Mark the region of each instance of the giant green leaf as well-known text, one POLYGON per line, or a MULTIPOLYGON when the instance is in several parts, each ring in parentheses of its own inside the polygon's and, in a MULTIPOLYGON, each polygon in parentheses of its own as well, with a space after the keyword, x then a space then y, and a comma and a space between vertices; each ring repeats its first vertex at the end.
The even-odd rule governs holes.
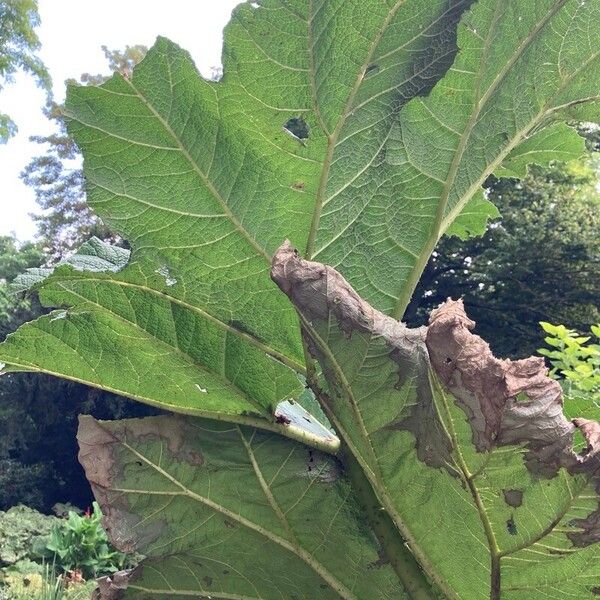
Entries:
POLYGON ((249 4, 238 7, 226 32, 223 82, 203 81, 186 52, 161 38, 129 79, 116 75, 100 87, 70 87, 65 110, 69 128, 83 152, 89 202, 106 222, 132 244, 131 262, 116 274, 86 273, 63 265, 45 280, 46 272, 35 274, 43 303, 50 306, 64 306, 70 309, 28 325, 8 340, 0 355, 9 368, 43 371, 79 380, 177 411, 223 418, 248 415, 270 417, 278 403, 300 393, 294 371, 303 372, 303 356, 295 312, 268 279, 270 256, 286 235, 303 246, 314 245, 319 226, 326 193, 340 195, 371 163, 391 128, 400 105, 416 94, 426 93, 447 68, 454 54, 455 23, 467 3, 437 0, 426 7, 415 1, 369 7, 362 2, 306 3, 269 2, 257 10, 249 4))
POLYGON ((562 120, 598 118, 600 0, 265 0, 238 6, 224 35, 224 77, 219 83, 202 80, 187 53, 161 37, 129 78, 117 74, 100 87, 70 87, 65 112, 69 129, 83 153, 89 201, 101 218, 132 246, 130 257, 97 243, 52 271, 32 271, 20 281, 34 285, 44 305, 60 309, 20 328, 0 346, 0 360, 6 370, 40 371, 77 380, 175 411, 267 429, 334 450, 336 438, 297 408, 305 375, 353 460, 426 572, 452 598, 518 597, 589 596, 597 591, 596 544, 576 545, 578 530, 593 529, 596 501, 589 461, 566 451, 573 428, 554 404, 551 425, 565 434, 554 470, 533 471, 521 459, 534 435, 510 443, 476 444, 480 414, 437 372, 431 373, 424 330, 408 331, 392 318, 402 314, 433 248, 443 233, 465 236, 481 232, 494 210, 480 188, 489 175, 522 174, 527 164, 577 156, 582 145, 562 120), (305 259, 319 258, 303 297, 296 297, 285 266, 300 260, 287 245, 276 257, 274 275, 292 304, 268 277, 273 255, 286 237, 305 259), (339 269, 354 288, 346 299, 318 287, 334 272, 323 263, 339 269), (323 374, 317 373, 309 352, 319 359, 323 374))
POLYGON ((515 361, 495 359, 486 343, 469 331, 476 325, 466 317, 461 302, 449 301, 432 314, 429 327, 410 329, 368 305, 332 267, 302 259, 285 243, 274 258, 273 278, 299 309, 311 351, 323 368, 324 381, 314 385, 328 415, 371 482, 378 497, 428 573, 450 598, 592 598, 600 582, 600 433, 600 423, 583 419, 567 420, 562 411, 562 392, 558 383, 548 378, 542 358, 532 358, 515 361), (572 450, 576 428, 583 432, 589 448, 579 456, 572 450))
POLYGON ((325 455, 273 434, 209 421, 163 417, 102 423, 83 416, 78 436, 81 449, 80 458, 105 515, 104 522, 113 542, 125 551, 140 551, 146 557, 130 576, 101 584, 108 599, 116 584, 127 589, 124 598, 152 598, 168 600, 189 597, 276 600, 283 598, 337 600, 400 600, 406 597, 389 561, 375 539, 339 463, 325 455))
POLYGON ((453 231, 463 235, 479 231, 490 213, 489 203, 469 201, 489 174, 506 162, 514 165, 517 145, 535 139, 536 156, 548 157, 570 133, 552 126, 552 136, 542 132, 558 118, 572 116, 573 106, 595 100, 596 50, 590 46, 598 3, 535 1, 524 5, 484 0, 469 8, 469 0, 329 1, 269 1, 238 6, 225 33, 223 81, 203 81, 186 52, 161 38, 129 79, 117 74, 101 86, 70 87, 65 111, 70 131, 83 151, 89 203, 133 247, 130 264, 116 275, 70 273, 65 266, 40 284, 43 303, 71 307, 62 324, 50 317, 25 328, 0 352, 0 360, 17 368, 40 370, 89 382, 155 404, 206 415, 251 413, 268 417, 278 403, 299 393, 294 370, 302 372, 303 355, 295 314, 268 279, 269 258, 284 238, 343 272, 363 296, 386 312, 401 314, 435 242, 463 210, 467 211, 453 231), (116 347, 126 350, 130 338, 140 348, 120 370, 99 347, 91 369, 74 361, 61 361, 60 344, 76 349, 81 340, 100 340, 109 347, 112 328, 116 347), (189 364, 174 377, 189 381, 178 394, 173 386, 144 385, 149 365, 163 372, 178 361, 189 364), (209 394, 191 388, 192 381, 209 394))

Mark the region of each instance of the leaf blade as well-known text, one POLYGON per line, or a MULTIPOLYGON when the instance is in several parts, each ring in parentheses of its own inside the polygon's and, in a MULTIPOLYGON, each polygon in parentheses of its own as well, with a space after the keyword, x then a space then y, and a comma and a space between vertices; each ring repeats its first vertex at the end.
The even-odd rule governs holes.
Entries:
POLYGON ((334 461, 295 444, 251 430, 198 420, 167 417, 104 423, 83 416, 79 433, 81 459, 104 513, 108 533, 121 548, 135 548, 149 557, 131 578, 125 597, 174 597, 200 593, 218 597, 244 597, 279 598, 282 591, 304 598, 382 598, 405 597, 389 564, 367 569, 368 562, 378 562, 377 548, 353 506, 351 492, 334 461), (356 579, 344 568, 349 555, 364 566, 365 580, 356 579), (247 547, 260 547, 262 552, 247 554, 247 547), (182 515, 196 525, 190 529, 182 515), (316 528, 306 524, 306 519, 316 523, 316 528), (332 550, 342 547, 344 555, 332 550))

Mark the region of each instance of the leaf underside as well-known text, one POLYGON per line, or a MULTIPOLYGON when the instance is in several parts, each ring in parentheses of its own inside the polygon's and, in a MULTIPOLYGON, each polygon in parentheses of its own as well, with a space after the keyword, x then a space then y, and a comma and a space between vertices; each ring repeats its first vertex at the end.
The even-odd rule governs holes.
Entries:
POLYGON ((299 310, 310 351, 321 364, 324 378, 315 387, 328 416, 365 471, 383 505, 423 565, 450 598, 537 598, 594 597, 600 575, 600 422, 586 419, 567 420, 563 413, 561 385, 548 377, 543 359, 534 357, 516 361, 495 359, 484 340, 471 333, 475 323, 467 318, 461 301, 449 301, 432 313, 429 326, 412 330, 368 305, 335 269, 300 258, 287 242, 274 257, 272 276, 299 310), (578 428, 588 444, 583 454, 573 452, 573 437, 578 428))
POLYGON ((6 371, 38 371, 76 380, 177 412, 275 431, 333 451, 338 439, 299 409, 284 413, 306 394, 303 377, 320 393, 328 416, 426 571, 450 598, 493 598, 500 564, 502 598, 591 597, 597 587, 596 544, 573 548, 571 537, 598 505, 589 465, 579 474, 563 455, 557 473, 532 473, 522 461, 528 441, 492 449, 479 447, 447 380, 430 374, 424 332, 408 332, 406 349, 392 360, 385 336, 353 332, 348 341, 328 312, 313 323, 276 288, 269 275, 272 257, 287 238, 302 256, 338 269, 364 302, 391 317, 401 317, 434 246, 443 234, 465 237, 483 232, 487 219, 498 215, 480 188, 490 175, 521 177, 529 164, 574 158, 582 154, 582 141, 563 121, 598 120, 600 0, 266 0, 237 7, 225 32, 223 80, 213 83, 200 78, 187 52, 161 37, 128 79, 117 74, 101 86, 69 87, 65 112, 69 130, 82 150, 89 202, 101 219, 132 246, 131 254, 94 241, 54 270, 32 270, 16 283, 22 289, 33 286, 44 305, 60 309, 20 328, 0 346, 0 362, 6 371), (318 380, 305 363, 305 344, 320 358, 325 379, 318 380), (469 491, 477 480, 478 497, 469 491))
POLYGON ((103 598, 157 598, 198 597, 277 600, 283 597, 300 600, 373 598, 379 600, 405 598, 394 572, 373 537, 337 460, 271 433, 204 420, 163 416, 149 419, 102 422, 82 416, 78 435, 81 461, 104 513, 104 524, 113 542, 124 551, 137 551, 147 556, 133 572, 104 580, 100 583, 103 598))

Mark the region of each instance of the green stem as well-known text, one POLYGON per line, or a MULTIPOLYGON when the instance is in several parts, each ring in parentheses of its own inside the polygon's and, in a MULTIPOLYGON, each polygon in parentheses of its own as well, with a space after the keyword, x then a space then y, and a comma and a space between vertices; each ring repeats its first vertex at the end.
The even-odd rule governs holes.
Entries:
POLYGON ((364 509, 367 517, 375 533, 385 552, 385 556, 394 569, 408 596, 413 600, 432 600, 436 597, 433 592, 432 588, 420 566, 400 535, 391 518, 378 501, 371 485, 364 474, 359 464, 350 452, 344 452, 344 463, 346 467, 346 472, 350 480, 359 502, 364 509))

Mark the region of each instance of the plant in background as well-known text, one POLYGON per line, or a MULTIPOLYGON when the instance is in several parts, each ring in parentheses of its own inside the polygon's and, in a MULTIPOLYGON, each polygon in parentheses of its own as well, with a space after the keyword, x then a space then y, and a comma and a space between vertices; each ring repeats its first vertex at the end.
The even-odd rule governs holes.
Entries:
POLYGON ((69 510, 68 519, 62 520, 53 527, 46 548, 53 563, 58 571, 69 574, 80 573, 85 580, 113 573, 124 568, 126 561, 125 555, 111 547, 101 524, 102 514, 98 504, 94 502, 92 511, 81 515, 69 510))
POLYGON ((74 583, 69 583, 63 575, 57 575, 52 566, 45 564, 37 572, 19 573, 11 573, 6 575, 3 582, 4 586, 0 590, 0 600, 89 600, 93 588, 91 584, 82 582, 74 583))
MULTIPOLYGON (((552 349, 540 348, 538 352, 549 359, 552 367, 550 375, 563 380, 565 392, 568 396, 581 396, 592 399, 600 407, 600 345, 596 343, 589 343, 592 336, 581 336, 575 330, 567 328, 563 325, 555 325, 545 322, 540 322, 541 326, 548 335, 543 339, 552 349)), ((591 326, 591 333, 600 342, 600 325, 591 326)))
POLYGON ((45 515, 25 506, 15 506, 4 512, 0 512, 0 567, 10 567, 35 556, 37 550, 43 546, 47 537, 57 521, 56 517, 45 515))
POLYGON ((18 329, 0 347, 4 371, 39 371, 86 383, 178 414, 109 423, 82 416, 79 432, 80 458, 102 510, 109 537, 121 551, 139 551, 146 556, 138 568, 101 580, 97 597, 147 599, 187 597, 352 600, 398 598, 520 599, 591 598, 600 590, 599 410, 571 420, 563 414, 560 385, 548 377, 541 357, 502 362, 476 334, 460 302, 449 301, 431 314, 428 328, 408 329, 400 321, 431 254, 442 235, 477 235, 496 212, 481 188, 490 175, 523 177, 528 163, 580 157, 584 141, 564 121, 600 121, 600 56, 592 41, 600 37, 600 0, 410 0, 384 3, 377 0, 266 0, 239 6, 224 34, 224 76, 218 83, 201 79, 187 53, 161 37, 129 77, 116 75, 99 87, 69 87, 65 110, 68 128, 83 154, 89 201, 102 220, 131 245, 131 251, 94 240, 52 271, 29 270, 17 284, 38 291, 42 304, 60 308, 18 329), (305 410, 304 381, 327 417, 318 419, 305 410), (572 449, 576 432, 587 441, 585 453, 572 449))

